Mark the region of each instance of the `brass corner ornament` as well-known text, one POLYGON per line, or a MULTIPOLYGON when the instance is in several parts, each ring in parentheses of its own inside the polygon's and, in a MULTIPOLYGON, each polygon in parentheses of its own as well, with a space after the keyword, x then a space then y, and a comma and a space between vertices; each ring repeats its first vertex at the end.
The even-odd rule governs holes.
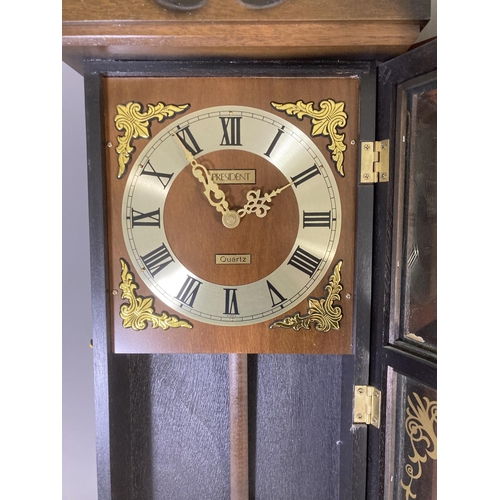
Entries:
POLYGON ((311 133, 312 137, 321 135, 329 137, 331 141, 327 148, 331 151, 331 156, 336 165, 337 172, 343 177, 345 176, 344 167, 344 153, 346 146, 344 142, 345 134, 338 134, 336 129, 345 127, 347 123, 347 115, 344 109, 345 103, 340 101, 336 102, 332 99, 326 99, 319 102, 319 109, 314 109, 314 102, 304 103, 301 99, 295 103, 286 103, 282 104, 274 102, 270 102, 272 106, 279 111, 283 111, 290 116, 295 116, 301 121, 305 115, 311 119, 312 124, 311 133))
POLYGON ((283 328, 292 329, 296 331, 303 329, 309 330, 311 323, 314 323, 316 330, 322 332, 328 332, 333 329, 340 330, 340 322, 343 316, 341 307, 337 305, 334 306, 334 301, 341 301, 340 293, 343 288, 341 284, 341 271, 342 261, 340 260, 335 266, 324 289, 328 291, 327 298, 318 299, 310 297, 308 300, 309 307, 306 315, 302 316, 298 313, 292 316, 285 317, 284 319, 276 321, 270 325, 270 329, 279 328, 283 328))
POLYGON ((152 328, 160 328, 163 330, 182 327, 192 329, 192 324, 175 316, 171 316, 164 312, 159 315, 154 310, 154 297, 141 297, 136 294, 136 290, 139 286, 134 281, 134 275, 130 272, 128 264, 124 259, 120 259, 121 267, 121 279, 120 288, 122 292, 122 299, 128 300, 129 304, 123 304, 120 308, 120 316, 123 321, 123 327, 127 328, 131 328, 137 331, 143 330, 147 328, 150 321, 152 328))
POLYGON ((405 465, 405 470, 410 480, 406 485, 402 479, 400 484, 406 493, 406 500, 417 498, 417 494, 412 492, 412 482, 418 480, 422 475, 422 464, 427 462, 427 457, 433 460, 437 460, 437 401, 431 401, 426 397, 422 399, 415 393, 413 393, 414 401, 408 395, 408 408, 406 409, 407 417, 405 423, 406 431, 410 439, 413 453, 408 459, 415 465, 416 469, 409 463, 405 465))
POLYGON ((179 113, 183 112, 189 108, 191 104, 177 105, 172 104, 168 105, 161 102, 155 105, 148 103, 146 112, 142 112, 143 106, 137 102, 130 102, 124 105, 117 105, 117 113, 114 118, 115 126, 118 131, 124 130, 123 136, 117 136, 118 146, 116 150, 118 157, 119 168, 117 177, 120 178, 125 174, 126 167, 130 160, 131 154, 135 148, 132 145, 133 139, 150 137, 150 123, 154 118, 161 122, 166 118, 170 118, 179 113))

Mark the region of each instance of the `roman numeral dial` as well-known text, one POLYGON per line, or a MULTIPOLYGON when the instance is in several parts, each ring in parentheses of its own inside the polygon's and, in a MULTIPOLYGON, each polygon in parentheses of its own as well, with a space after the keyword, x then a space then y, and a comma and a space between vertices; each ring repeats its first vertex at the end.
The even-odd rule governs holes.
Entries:
POLYGON ((188 275, 179 292, 176 296, 181 302, 193 308, 194 301, 195 301, 202 282, 188 275))
POLYGON ((180 140, 185 148, 194 156, 202 152, 203 150, 199 145, 192 132, 189 126, 187 126, 175 132, 177 136, 180 140))
POLYGON ((303 183, 307 181, 320 174, 319 170, 317 166, 318 165, 314 165, 309 168, 306 169, 300 173, 294 176, 292 176, 292 180, 295 186, 297 187, 303 183))
POLYGON ((332 220, 337 220, 332 218, 332 214, 331 210, 326 212, 309 212, 303 211, 302 219, 302 223, 304 228, 309 227, 323 227, 330 228, 332 220))
POLYGON ((241 141, 241 127, 242 117, 220 117, 221 122, 223 131, 223 134, 220 146, 242 146, 241 141))
POLYGON ((167 248, 164 243, 162 245, 143 256, 141 256, 143 262, 145 266, 153 276, 154 276, 164 269, 168 265, 175 261, 167 248))
POLYGON ((236 288, 225 288, 225 305, 224 314, 232 314, 239 315, 237 298, 236 294, 237 290, 236 288))
POLYGON ((281 304, 286 301, 286 299, 278 290, 278 289, 267 280, 266 281, 266 282, 273 307, 274 307, 281 304))
POLYGON ((149 159, 145 165, 143 170, 141 174, 142 175, 150 176, 156 178, 165 189, 170 182, 173 176, 173 173, 166 173, 159 170, 157 171, 153 166, 149 159))
POLYGON ((288 265, 292 266, 304 273, 310 277, 312 276, 318 267, 321 261, 321 259, 315 256, 309 252, 298 246, 294 253, 288 262, 288 265))
POLYGON ((193 332, 203 332, 203 324, 234 328, 234 336, 238 335, 238 327, 270 322, 305 301, 313 291, 323 286, 327 271, 331 268, 339 240, 342 216, 337 182, 329 162, 308 135, 293 124, 295 118, 288 120, 273 111, 234 105, 200 108, 198 104, 191 103, 192 112, 164 124, 164 128, 143 149, 130 170, 123 190, 121 222, 126 257, 133 267, 141 288, 148 288, 158 304, 166 310, 193 323, 193 332), (230 228, 221 222, 221 217, 230 211, 240 217, 238 226, 230 228), (248 184, 235 184, 242 172, 248 173, 248 184))
POLYGON ((282 126, 276 133, 276 134, 267 150, 267 151, 263 154, 269 158, 271 157, 271 155, 277 144, 284 132, 284 126, 282 126))
POLYGON ((131 219, 132 223, 132 227, 145 226, 160 227, 160 210, 159 208, 155 210, 147 212, 142 212, 133 208, 132 209, 132 214, 131 219))

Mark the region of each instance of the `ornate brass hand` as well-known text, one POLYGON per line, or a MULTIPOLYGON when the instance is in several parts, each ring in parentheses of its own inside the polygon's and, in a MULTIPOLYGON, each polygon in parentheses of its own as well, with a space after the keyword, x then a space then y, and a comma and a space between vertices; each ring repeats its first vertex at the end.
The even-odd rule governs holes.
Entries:
POLYGON ((261 190, 251 190, 246 194, 247 202, 243 208, 239 209, 237 213, 241 220, 246 214, 255 213, 256 216, 262 218, 266 216, 271 207, 265 204, 271 202, 272 199, 284 190, 292 185, 293 181, 280 188, 274 190, 261 196, 261 190))
POLYGON ((222 222, 225 227, 232 228, 236 227, 239 224, 240 218, 236 212, 229 209, 229 206, 225 198, 225 194, 212 179, 207 170, 206 167, 197 162, 192 154, 184 145, 178 136, 176 136, 185 153, 186 158, 190 163, 194 177, 204 186, 204 194, 209 202, 218 212, 222 214, 222 222))

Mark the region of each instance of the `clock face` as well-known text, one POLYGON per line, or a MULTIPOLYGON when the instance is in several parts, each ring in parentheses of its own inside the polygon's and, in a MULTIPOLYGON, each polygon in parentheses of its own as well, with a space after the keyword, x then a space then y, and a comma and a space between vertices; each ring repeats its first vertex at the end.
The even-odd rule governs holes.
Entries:
POLYGON ((341 232, 342 213, 339 191, 328 161, 310 138, 287 120, 258 108, 235 105, 226 105, 200 109, 174 120, 150 140, 130 170, 124 191, 121 213, 123 236, 130 263, 154 296, 181 316, 213 325, 240 326, 269 321, 284 314, 306 298, 331 268, 341 232))
POLYGON ((352 354, 358 137, 359 81, 351 77, 257 77, 241 75, 237 76, 106 77, 103 81, 106 169, 106 213, 110 326, 113 353, 293 353, 352 354))

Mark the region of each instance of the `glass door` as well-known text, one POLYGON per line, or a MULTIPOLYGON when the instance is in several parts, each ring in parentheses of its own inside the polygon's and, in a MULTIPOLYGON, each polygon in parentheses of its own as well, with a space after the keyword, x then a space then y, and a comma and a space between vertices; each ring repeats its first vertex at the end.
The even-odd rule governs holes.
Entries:
POLYGON ((436 39, 380 66, 378 71, 379 83, 377 134, 379 140, 390 138, 391 144, 390 183, 376 186, 376 204, 374 270, 373 344, 370 374, 371 383, 383 391, 381 429, 369 428, 369 498, 432 500, 436 498, 437 484, 437 177, 437 98, 436 39))

